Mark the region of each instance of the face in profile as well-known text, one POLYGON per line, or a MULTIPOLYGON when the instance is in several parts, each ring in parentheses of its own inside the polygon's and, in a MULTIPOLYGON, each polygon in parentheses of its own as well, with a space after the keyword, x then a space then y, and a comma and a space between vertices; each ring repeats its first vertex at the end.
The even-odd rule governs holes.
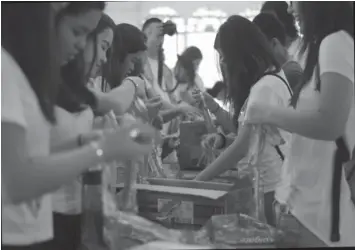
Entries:
POLYGON ((286 63, 284 62, 288 60, 288 54, 287 47, 283 46, 280 41, 276 38, 273 38, 270 42, 270 43, 273 53, 275 56, 278 62, 281 64, 286 63))
POLYGON ((128 54, 125 59, 122 66, 123 66, 123 69, 124 75, 128 75, 135 71, 137 66, 142 65, 143 65, 144 57, 144 51, 138 51, 140 52, 132 53, 128 54))
POLYGON ((89 77, 93 78, 97 77, 101 69, 103 64, 107 62, 107 58, 106 55, 108 50, 111 46, 113 41, 113 32, 111 28, 107 28, 101 32, 97 36, 97 41, 95 45, 93 39, 88 39, 83 55, 84 59, 85 74, 89 74, 89 77), (96 51, 96 58, 95 55, 95 49, 96 51))
POLYGON ((202 60, 201 59, 197 59, 193 61, 193 66, 196 73, 198 71, 202 60))
POLYGON ((89 11, 75 15, 66 15, 61 18, 58 23, 57 31, 59 42, 61 64, 63 65, 70 61, 80 52, 85 48, 87 40, 87 36, 96 28, 101 17, 102 13, 100 10, 89 10, 89 11))
POLYGON ((148 25, 144 31, 144 33, 147 39, 147 44, 148 49, 157 49, 161 47, 164 42, 164 37, 161 32, 162 23, 155 22, 157 23, 152 23, 148 25))

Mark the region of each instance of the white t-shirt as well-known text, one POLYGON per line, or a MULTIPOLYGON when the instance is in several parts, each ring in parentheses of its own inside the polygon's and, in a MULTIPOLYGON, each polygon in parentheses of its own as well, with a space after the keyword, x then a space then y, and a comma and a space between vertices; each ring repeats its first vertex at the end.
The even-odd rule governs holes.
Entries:
MULTIPOLYGON (((329 246, 355 246, 355 207, 350 198, 350 191, 343 172, 341 188, 340 211, 340 229, 341 241, 337 243, 330 243, 331 213, 331 198, 333 167, 333 156, 336 149, 335 142, 310 139, 296 134, 295 133, 292 137, 288 162, 283 166, 289 170, 292 191, 289 197, 288 202, 295 217, 306 227, 329 246)), ((339 31, 328 36, 322 41, 319 54, 320 74, 327 72, 334 72, 342 75, 350 79, 354 85, 354 41, 348 34, 343 31, 339 31)), ((301 93, 297 108, 304 111, 312 109, 317 106, 316 103, 320 101, 320 96, 319 92, 315 91, 315 77, 304 89, 301 93)), ((353 102, 346 128, 345 137, 351 150, 355 144, 355 108, 353 102)))
MULTIPOLYGON (((254 126, 253 136, 251 137, 248 155, 238 163, 238 168, 241 169, 248 167, 251 157, 255 157, 258 147, 262 147, 257 159, 255 159, 255 163, 258 169, 259 169, 261 184, 265 193, 275 190, 280 183, 281 173, 281 168, 283 163, 280 156, 277 152, 275 145, 279 145, 284 155, 287 155, 288 147, 291 136, 288 132, 281 130, 277 128, 264 125, 254 126), (259 146, 261 142, 264 146, 259 146)), ((275 76, 269 75, 262 77, 252 88, 247 103, 246 110, 241 112, 239 119, 241 123, 248 115, 248 108, 250 104, 256 102, 271 105, 287 107, 291 97, 290 92, 286 84, 280 79, 275 76)), ((282 70, 277 74, 280 76, 287 82, 285 75, 282 70)), ((251 164, 255 164, 252 161, 251 164)))
MULTIPOLYGON (((69 112, 57 106, 55 109, 57 120, 57 124, 51 128, 51 146, 55 146, 72 139, 77 137, 80 134, 86 133, 92 130, 93 126, 93 120, 94 118, 92 110, 89 108, 79 113, 75 114, 69 112)), ((79 176, 75 181, 69 184, 62 186, 59 190, 52 194, 53 207, 53 211, 60 213, 67 214, 80 214, 82 210, 81 211, 81 206, 82 186, 81 179, 79 176)))
MULTIPOLYGON (((39 157, 49 155, 49 136, 50 126, 43 115, 36 96, 24 74, 20 68, 10 55, 2 48, 1 55, 1 68, 2 72, 1 79, 2 84, 1 89, 1 99, 2 109, 1 118, 2 122, 15 124, 25 129, 26 133, 26 145, 28 154, 32 157, 38 156, 39 157)), ((3 205, 2 216, 2 244, 9 245, 27 245, 42 242, 49 240, 53 237, 52 212, 51 201, 50 195, 45 195, 31 201, 25 202, 19 205, 3 205)), ((2 142, 2 146, 6 147, 6 142, 2 142)))
POLYGON ((163 100, 170 102, 170 99, 168 94, 165 90, 168 90, 167 89, 167 87, 165 83, 164 77, 163 75, 162 86, 161 88, 160 85, 158 83, 158 61, 154 59, 148 58, 148 62, 154 78, 153 82, 151 84, 154 91, 160 95, 163 100), (162 87, 164 89, 163 91, 162 87))

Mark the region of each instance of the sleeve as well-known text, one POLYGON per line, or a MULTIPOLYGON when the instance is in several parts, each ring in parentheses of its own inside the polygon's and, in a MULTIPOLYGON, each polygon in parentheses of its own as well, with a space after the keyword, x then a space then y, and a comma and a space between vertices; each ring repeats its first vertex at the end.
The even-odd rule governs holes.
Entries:
MULTIPOLYGON (((246 108, 244 117, 241 119, 241 123, 247 119, 249 111, 249 105, 253 103, 257 103, 274 106, 278 106, 282 105, 283 101, 277 92, 278 88, 276 87, 280 86, 276 81, 280 81, 275 76, 275 82, 273 76, 267 76, 262 79, 260 84, 258 84, 251 90, 249 98, 247 107, 246 108)), ((275 145, 280 145, 284 143, 284 139, 283 139, 279 129, 266 125, 262 125, 260 128, 260 133, 266 133, 266 139, 270 144, 275 145)))
POLYGON ((347 34, 343 31, 332 34, 326 37, 322 42, 320 47, 319 56, 320 74, 327 72, 332 72, 340 74, 348 78, 354 83, 354 42, 352 38, 347 34))
POLYGON ((1 85, 1 121, 4 122, 14 123, 22 127, 26 127, 26 123, 25 116, 21 93, 21 88, 26 87, 27 82, 22 82, 27 80, 26 79, 18 65, 16 64, 10 56, 2 51, 2 62, 1 66, 2 70, 1 79, 2 84, 1 85))

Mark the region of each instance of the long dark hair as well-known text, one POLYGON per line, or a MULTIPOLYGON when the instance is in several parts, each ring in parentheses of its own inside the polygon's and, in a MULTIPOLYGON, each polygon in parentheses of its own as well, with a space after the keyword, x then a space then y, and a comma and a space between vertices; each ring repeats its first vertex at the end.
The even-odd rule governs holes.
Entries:
POLYGON ((285 29, 281 22, 280 22, 276 16, 270 13, 265 13, 261 12, 253 19, 253 23, 257 25, 264 34, 270 41, 274 38, 278 39, 279 42, 284 46, 286 46, 286 36, 285 29))
POLYGON ((114 30, 114 36, 113 43, 111 49, 111 55, 106 65, 105 64, 104 76, 111 88, 119 87, 127 73, 128 72, 123 72, 122 64, 128 55, 128 54, 135 53, 146 50, 145 37, 142 31, 136 27, 130 24, 123 23, 116 26, 114 30))
MULTIPOLYGON (((165 59, 164 50, 162 46, 158 49, 157 54, 158 52, 158 70, 157 74, 158 78, 157 81, 160 87, 161 86, 162 86, 163 75, 164 61, 165 59)), ((144 31, 150 24, 155 23, 163 23, 161 19, 154 17, 148 19, 144 22, 142 30, 144 31)))
POLYGON ((55 119, 54 108, 57 90, 60 80, 59 70, 60 66, 57 51, 57 40, 54 25, 55 14, 50 3, 48 2, 35 3, 31 2, 2 2, 1 18, 2 20, 2 47, 8 51, 19 65, 29 81, 32 88, 38 99, 40 107, 45 118, 51 123, 55 123, 55 119))
POLYGON ((203 57, 201 52, 200 49, 194 46, 191 46, 186 49, 181 55, 178 55, 178 59, 175 68, 178 71, 180 67, 185 71, 187 79, 176 79, 177 81, 177 86, 181 83, 186 81, 189 85, 188 89, 189 88, 191 88, 195 86, 195 82, 196 72, 193 62, 196 60, 202 60, 203 57))
POLYGON ((275 14, 276 16, 283 25, 285 29, 286 35, 293 41, 297 39, 298 37, 298 30, 297 30, 295 17, 288 11, 289 6, 287 2, 285 1, 267 1, 262 5, 261 12, 266 12, 275 14))
POLYGON ((280 72, 280 67, 273 53, 269 43, 266 37, 257 26, 247 19, 239 15, 235 15, 228 18, 226 22, 222 24, 217 34, 214 47, 221 50, 224 58, 221 67, 225 69, 225 73, 222 74, 227 87, 227 101, 233 104, 232 106, 235 116, 238 116, 242 107, 249 95, 251 87, 269 70, 273 72, 280 72))
MULTIPOLYGON (((88 107, 88 106, 95 110, 96 106, 96 99, 92 92, 87 88, 87 83, 89 79, 89 74, 94 63, 96 59, 96 52, 97 35, 106 29, 110 28, 112 19, 106 15, 103 15, 100 20, 97 27, 88 35, 87 39, 93 41, 94 56, 89 72, 85 73, 85 70, 83 58, 83 51, 73 60, 61 67, 61 73, 63 81, 63 84, 60 85, 57 100, 57 105, 62 108, 69 112, 74 113, 80 112, 88 107)), ((105 7, 101 3, 96 5, 92 5, 91 7, 101 10, 101 7, 105 7)))
MULTIPOLYGON (((302 79, 299 85, 297 85, 292 98, 291 99, 291 105, 296 106, 300 93, 303 88, 311 79, 315 70, 320 68, 317 67, 318 62, 320 45, 324 38, 333 33, 343 30, 345 31, 354 38, 353 9, 350 5, 354 2, 337 1, 329 2, 310 2, 306 1, 304 2, 299 2, 299 13, 303 26, 303 34, 301 50, 301 54, 307 53, 305 67, 302 79)), ((316 74, 316 90, 320 91, 320 83, 319 74, 316 74)))
POLYGON ((80 14, 81 13, 85 13, 91 10, 99 10, 103 11, 106 5, 106 1, 87 1, 83 2, 71 2, 56 15, 56 25, 63 16, 71 15, 71 16, 80 14))

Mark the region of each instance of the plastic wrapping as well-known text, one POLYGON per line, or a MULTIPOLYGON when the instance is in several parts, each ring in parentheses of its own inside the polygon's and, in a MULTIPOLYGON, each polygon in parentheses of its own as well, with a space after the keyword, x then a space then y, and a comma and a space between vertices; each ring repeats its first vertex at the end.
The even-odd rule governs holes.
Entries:
POLYGON ((267 245, 271 246, 275 244, 276 239, 281 232, 272 227, 253 218, 249 216, 242 214, 230 214, 228 215, 221 215, 213 216, 206 226, 204 230, 206 230, 212 242, 217 245, 220 244, 233 247, 252 246, 263 245, 267 245))
POLYGON ((115 212, 105 216, 106 242, 109 242, 109 249, 122 250, 131 247, 156 241, 163 241, 175 243, 202 245, 207 246, 211 244, 206 233, 196 232, 187 232, 169 229, 159 224, 152 222, 134 214, 120 211, 115 212))

